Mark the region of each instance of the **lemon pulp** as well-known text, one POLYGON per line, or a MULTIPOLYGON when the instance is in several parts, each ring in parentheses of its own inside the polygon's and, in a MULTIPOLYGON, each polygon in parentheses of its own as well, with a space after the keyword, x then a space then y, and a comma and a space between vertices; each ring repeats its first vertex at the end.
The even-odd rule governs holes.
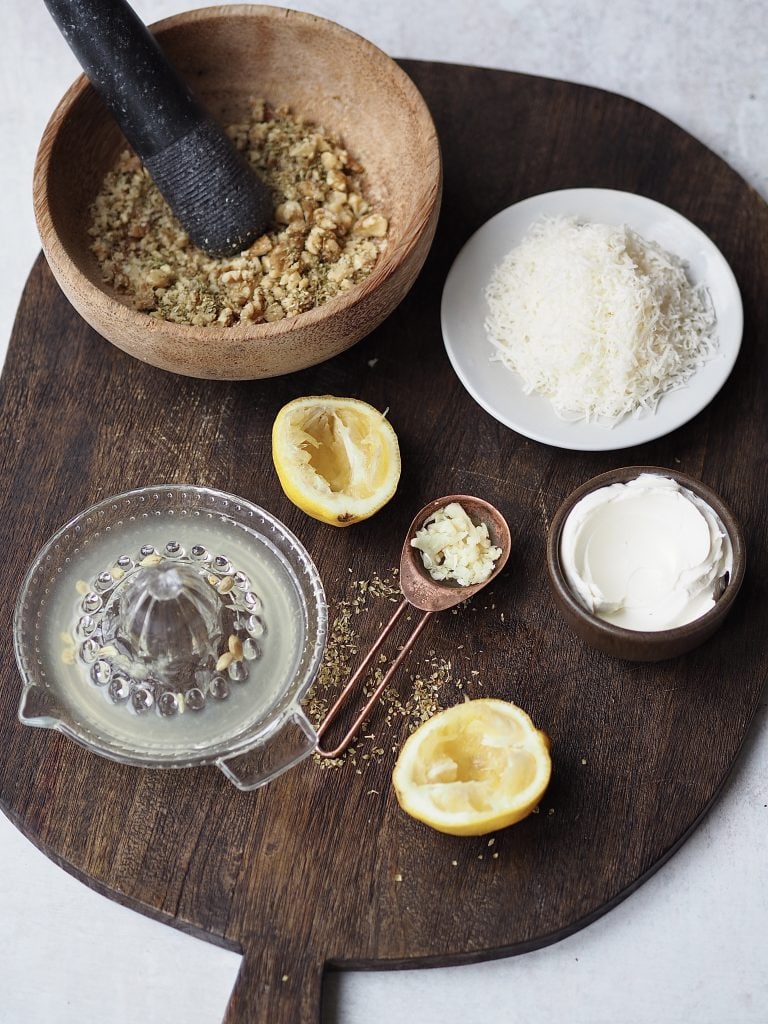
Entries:
POLYGON ((395 492, 400 474, 400 459, 397 438, 388 420, 375 408, 360 400, 327 396, 313 396, 294 400, 280 410, 273 426, 272 445, 273 461, 282 487, 287 497, 310 516, 332 525, 345 526, 371 516, 387 502, 395 492))
POLYGON ((551 765, 548 736, 534 726, 528 715, 515 704, 488 698, 469 701, 439 713, 419 727, 406 741, 393 772, 393 781, 398 801, 407 813, 440 831, 458 835, 481 835, 513 824, 529 814, 538 803, 550 779, 551 765))

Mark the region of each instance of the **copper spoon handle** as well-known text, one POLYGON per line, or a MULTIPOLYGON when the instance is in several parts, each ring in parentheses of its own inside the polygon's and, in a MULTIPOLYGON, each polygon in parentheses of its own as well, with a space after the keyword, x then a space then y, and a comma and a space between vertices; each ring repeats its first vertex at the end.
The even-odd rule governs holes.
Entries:
MULTIPOLYGON (((321 757, 334 758, 344 752, 363 722, 369 715, 379 696, 411 649, 433 613, 426 611, 422 616, 410 636, 382 679, 356 718, 353 724, 338 746, 331 750, 326 750, 318 744, 316 751, 321 757)), ((410 606, 408 601, 404 598, 399 605, 364 659, 347 683, 317 729, 318 742, 322 737, 352 690, 366 674, 383 643, 405 610, 410 606)))

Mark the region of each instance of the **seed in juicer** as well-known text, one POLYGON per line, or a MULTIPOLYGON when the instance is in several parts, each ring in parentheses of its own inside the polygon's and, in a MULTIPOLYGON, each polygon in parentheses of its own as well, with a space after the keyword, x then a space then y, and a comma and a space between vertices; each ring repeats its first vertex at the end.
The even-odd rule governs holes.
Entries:
POLYGON ((227 651, 221 655, 216 663, 216 672, 222 672, 228 669, 234 659, 231 652, 227 651))
POLYGON ((158 565, 163 560, 163 556, 157 553, 153 553, 143 558, 140 563, 141 566, 145 567, 158 565))

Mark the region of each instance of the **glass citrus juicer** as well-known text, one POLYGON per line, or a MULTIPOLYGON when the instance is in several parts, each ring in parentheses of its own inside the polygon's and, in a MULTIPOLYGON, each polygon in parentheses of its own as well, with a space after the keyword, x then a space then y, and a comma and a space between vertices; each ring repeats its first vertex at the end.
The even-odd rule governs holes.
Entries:
POLYGON ((295 536, 268 512, 240 498, 200 486, 156 486, 105 499, 77 516, 48 542, 29 569, 20 591, 14 625, 15 648, 24 683, 19 716, 25 724, 59 730, 94 752, 120 762, 145 767, 164 768, 214 764, 241 790, 255 789, 308 756, 315 747, 315 733, 299 704, 320 666, 327 630, 327 610, 322 583, 313 561, 295 536))
POLYGON ((215 764, 240 790, 254 790, 314 753, 336 758, 345 748, 432 615, 465 600, 498 575, 511 547, 508 527, 500 513, 481 499, 455 495, 429 503, 415 518, 403 546, 400 575, 404 599, 316 732, 300 705, 319 669, 327 637, 327 608, 320 576, 308 553, 289 530, 265 510, 241 498, 203 487, 162 485, 107 498, 83 512, 56 533, 36 557, 21 586, 14 623, 14 643, 24 685, 18 716, 24 724, 58 730, 97 754, 122 763, 151 768, 176 768, 215 764), (468 588, 433 581, 409 541, 428 516, 452 500, 461 500, 475 521, 484 520, 502 553, 488 579, 468 588), (319 741, 353 689, 359 685, 384 640, 408 606, 422 611, 420 621, 340 744, 321 748, 319 741))

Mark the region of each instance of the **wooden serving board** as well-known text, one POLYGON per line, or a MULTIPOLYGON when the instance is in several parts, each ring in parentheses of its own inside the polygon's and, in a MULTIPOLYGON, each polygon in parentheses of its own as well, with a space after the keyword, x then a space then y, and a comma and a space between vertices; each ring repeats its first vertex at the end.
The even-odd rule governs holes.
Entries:
MULTIPOLYGON (((768 617, 766 433, 768 429, 768 306, 768 208, 724 162, 663 117, 627 99, 576 85, 496 71, 406 62, 434 114, 445 155, 445 199, 438 237, 420 280, 395 314, 369 338, 333 361, 290 377, 260 382, 218 383, 179 378, 137 362, 103 341, 72 311, 40 257, 22 298, 0 391, 3 553, 0 715, 0 807, 42 850, 89 885, 153 917, 245 953, 226 1023, 317 1021, 324 967, 383 967, 464 962, 531 950, 578 930, 624 898, 676 850, 712 804, 738 754, 762 690, 768 617), (472 492, 499 505, 512 527, 514 555, 492 593, 461 614, 436 617, 412 657, 410 672, 423 668, 429 649, 452 659, 470 681, 469 692, 514 699, 553 740, 554 777, 539 814, 498 835, 491 852, 486 840, 443 837, 403 815, 389 786, 391 767, 407 726, 372 720, 387 754, 379 761, 321 771, 311 760, 254 794, 239 793, 217 770, 141 771, 102 760, 55 733, 24 728, 15 719, 20 687, 11 644, 11 616, 22 573, 47 536, 84 506, 111 493, 159 481, 207 484, 264 504, 298 534, 318 562, 332 610, 350 584, 396 564, 403 533, 416 510, 434 496, 472 492), (723 251, 742 287, 746 314, 744 348, 730 381, 705 412, 669 437, 626 452, 581 455, 532 443, 496 423, 471 400, 454 376, 442 347, 438 313, 443 280, 460 245, 490 215, 530 194, 579 185, 638 191, 670 205, 699 225, 723 251), (598 472, 633 463, 675 467, 708 482, 736 510, 745 528, 749 565, 746 582, 726 626, 703 649, 659 665, 624 664, 595 653, 570 635, 550 600, 545 575, 545 535, 553 511, 571 489, 598 472), (308 519, 283 498, 270 461, 270 426, 279 407, 297 395, 357 395, 388 412, 401 441, 404 474, 396 498, 373 520, 337 531, 308 519)), ((379 623, 372 615, 357 617, 364 643, 379 623)))

